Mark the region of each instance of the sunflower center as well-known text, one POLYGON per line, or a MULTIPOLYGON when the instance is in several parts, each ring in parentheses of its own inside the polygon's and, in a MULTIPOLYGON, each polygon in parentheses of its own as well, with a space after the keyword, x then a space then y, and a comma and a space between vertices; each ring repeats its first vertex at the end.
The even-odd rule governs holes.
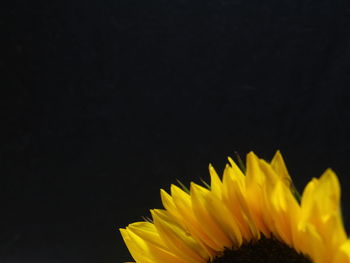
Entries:
POLYGON ((222 254, 214 259, 211 263, 313 263, 306 255, 300 254, 296 251, 285 244, 273 238, 269 239, 265 238, 261 238, 261 239, 255 242, 250 243, 243 245, 237 250, 226 249, 222 254))

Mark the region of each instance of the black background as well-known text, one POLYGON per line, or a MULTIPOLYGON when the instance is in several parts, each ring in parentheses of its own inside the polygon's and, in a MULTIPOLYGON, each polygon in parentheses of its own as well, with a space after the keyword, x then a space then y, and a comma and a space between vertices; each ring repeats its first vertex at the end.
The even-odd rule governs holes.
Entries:
MULTIPOLYGON (((276 148, 281 150, 298 188, 302 189, 310 178, 318 176, 329 166, 339 175, 343 190, 349 188, 349 112, 350 6, 347 1, 315 0, 191 0, 110 0, 105 1, 39 2, 12 1, 12 5, 1 9, 1 42, 6 45, 1 51, 0 69, 3 75, 1 89, 8 95, 2 96, 0 185, 2 198, 0 220, 0 261, 4 263, 24 262, 122 262, 130 258, 117 229, 148 215, 148 208, 160 207, 159 188, 169 189, 169 185, 179 179, 184 182, 208 178, 207 166, 210 161, 221 174, 227 157, 237 151, 243 156, 252 149, 260 156, 270 160, 276 148)), ((349 226, 350 194, 345 190, 343 195, 344 220, 349 226)))

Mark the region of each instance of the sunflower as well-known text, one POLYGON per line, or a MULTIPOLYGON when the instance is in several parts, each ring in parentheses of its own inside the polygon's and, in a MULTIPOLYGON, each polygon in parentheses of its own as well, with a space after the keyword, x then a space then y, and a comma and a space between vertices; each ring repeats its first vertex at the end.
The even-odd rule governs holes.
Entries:
POLYGON ((161 198, 164 209, 151 209, 152 219, 131 224, 124 229, 120 229, 123 238, 132 256, 137 263, 208 263, 239 262, 328 263, 350 263, 350 242, 344 229, 340 206, 340 186, 336 174, 328 168, 319 179, 313 178, 306 186, 301 196, 297 194, 281 154, 278 150, 270 163, 260 159, 252 152, 247 155, 246 168, 242 169, 229 157, 221 180, 213 167, 209 165, 211 183, 201 186, 192 182, 189 189, 171 185, 170 194, 161 189, 161 198))

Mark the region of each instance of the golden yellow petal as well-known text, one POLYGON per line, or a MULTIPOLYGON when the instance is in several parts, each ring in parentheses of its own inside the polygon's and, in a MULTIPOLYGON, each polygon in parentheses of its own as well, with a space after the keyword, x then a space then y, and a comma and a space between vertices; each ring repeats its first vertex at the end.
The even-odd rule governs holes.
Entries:
POLYGON ((271 203, 270 214, 269 216, 274 220, 273 224, 276 232, 273 233, 277 236, 280 236, 284 242, 291 246, 293 246, 297 237, 297 228, 296 226, 299 219, 300 212, 300 208, 296 200, 285 183, 281 181, 277 182, 272 192, 266 192, 266 195, 269 195, 271 203))
POLYGON ((336 250, 336 254, 333 261, 330 263, 349 263, 350 261, 350 239, 347 239, 339 248, 337 252, 336 250))
POLYGON ((143 254, 147 252, 147 256, 154 262, 162 262, 183 263, 187 262, 180 258, 175 255, 164 246, 164 242, 160 238, 153 224, 146 222, 142 222, 130 225, 129 225, 127 229, 130 236, 137 242, 137 237, 144 241, 144 245, 148 248, 143 250, 143 254))
POLYGON ((324 195, 327 195, 327 198, 325 199, 323 204, 321 208, 324 212, 331 211, 338 211, 340 207, 340 185, 337 177, 334 172, 330 169, 327 169, 320 178, 319 181, 319 186, 318 191, 314 193, 317 194, 317 198, 319 198, 324 195))
POLYGON ((291 185, 292 180, 291 178, 288 171, 283 158, 282 155, 278 149, 275 154, 271 162, 271 167, 275 170, 276 174, 282 178, 282 179, 286 184, 289 188, 291 185))
POLYGON ((230 209, 227 205, 227 202, 223 201, 225 191, 223 182, 221 181, 214 168, 209 164, 209 170, 211 178, 211 193, 207 201, 207 208, 215 220, 219 223, 227 234, 230 238, 233 243, 233 247, 238 247, 242 244, 243 240, 242 234, 240 230, 240 227, 235 219, 232 215, 230 209))
POLYGON ((340 202, 340 186, 336 174, 328 168, 319 180, 313 179, 306 187, 301 200, 302 220, 309 222, 316 226, 318 231, 322 237, 329 250, 333 250, 340 246, 346 239, 346 234, 341 217, 340 202))
POLYGON ((314 263, 328 263, 330 258, 329 257, 329 252, 315 226, 309 223, 301 222, 298 225, 298 239, 295 245, 296 249, 307 255, 309 255, 314 263))
POLYGON ((211 192, 216 195, 216 196, 221 197, 222 193, 222 183, 220 179, 212 165, 210 163, 209 167, 209 171, 211 179, 211 192))
POLYGON ((200 221, 198 221, 193 212, 191 199, 189 195, 178 187, 174 185, 171 185, 171 189, 172 199, 183 219, 181 221, 185 224, 185 228, 188 232, 206 248, 207 252, 211 257, 215 255, 214 250, 218 250, 219 248, 213 240, 207 235, 206 231, 206 227, 202 225, 200 221))
POLYGON ((214 219, 227 235, 233 243, 233 247, 238 248, 242 245, 243 241, 242 234, 240 228, 235 219, 231 214, 229 209, 224 202, 214 195, 211 195, 206 201, 206 205, 209 212, 214 219))
POLYGON ((161 238, 170 250, 177 256, 189 262, 202 262, 206 260, 206 254, 202 247, 194 240, 192 236, 174 222, 173 223, 172 219, 165 210, 155 209, 151 211, 154 222, 154 224, 161 238))
POLYGON ((263 191, 266 183, 266 176, 261 169, 260 165, 259 160, 256 155, 251 151, 247 156, 246 186, 246 198, 248 205, 253 217, 254 221, 258 228, 266 237, 270 237, 270 232, 267 224, 264 217, 264 211, 266 208, 263 191))
POLYGON ((135 222, 137 223, 130 224, 127 228, 129 232, 133 232, 134 233, 143 239, 145 242, 152 243, 162 248, 164 248, 164 244, 159 235, 153 223, 147 222, 135 222))
POLYGON ((233 245, 232 242, 212 216, 209 211, 207 207, 206 201, 210 197, 210 192, 209 190, 194 183, 191 183, 191 188, 190 188, 192 204, 192 208, 194 213, 197 218, 197 220, 201 222, 201 224, 205 226, 207 231, 208 236, 214 241, 221 251, 226 247, 230 247, 233 245))
POLYGON ((233 158, 228 157, 228 159, 230 166, 226 165, 230 168, 230 175, 235 177, 239 183, 239 185, 241 189, 241 191, 244 191, 245 189, 245 176, 241 170, 237 165, 232 159, 233 158))
POLYGON ((247 187, 259 185, 260 187, 264 185, 265 181, 265 176, 263 172, 261 171, 258 157, 252 152, 251 152, 247 154, 247 162, 246 181, 246 185, 247 187))
POLYGON ((135 242, 140 243, 140 240, 144 241, 143 244, 143 252, 145 253, 147 252, 148 257, 155 263, 159 262, 159 263, 163 262, 180 263, 187 263, 180 257, 176 256, 170 251, 164 247, 163 243, 155 229, 154 225, 148 222, 141 222, 135 224, 129 225, 127 229, 130 237, 135 242))
POLYGON ((120 232, 129 251, 132 256, 137 263, 154 263, 147 253, 147 249, 146 249, 143 241, 137 240, 135 243, 135 240, 131 238, 131 237, 128 230, 126 229, 122 229, 121 227, 120 232))
POLYGON ((255 225, 249 208, 245 197, 246 193, 245 181, 245 177, 239 169, 231 159, 231 163, 232 167, 227 165, 224 171, 223 182, 223 201, 226 205, 231 214, 232 219, 238 224, 241 232, 244 239, 248 241, 252 238, 258 239, 260 237, 260 233, 255 225))
POLYGON ((285 242, 290 245, 292 245, 293 237, 293 231, 291 227, 292 221, 296 221, 292 218, 297 215, 297 209, 298 205, 293 195, 288 186, 283 178, 277 175, 275 171, 270 164, 263 160, 259 160, 259 165, 260 169, 265 176, 265 183, 260 187, 264 190, 263 216, 265 224, 270 232, 274 233, 274 235, 281 238, 285 242), (294 214, 288 214, 293 210, 294 214))
POLYGON ((178 208, 174 202, 172 196, 169 195, 165 190, 161 189, 160 191, 162 203, 164 207, 177 221, 182 227, 186 229, 186 223, 183 221, 187 220, 181 215, 181 210, 179 209, 178 208))

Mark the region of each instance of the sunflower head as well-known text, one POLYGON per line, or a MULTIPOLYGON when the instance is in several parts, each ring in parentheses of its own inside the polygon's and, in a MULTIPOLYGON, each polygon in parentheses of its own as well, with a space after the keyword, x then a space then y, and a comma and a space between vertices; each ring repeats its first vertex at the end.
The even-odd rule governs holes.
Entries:
POLYGON ((201 186, 192 182, 189 191, 171 184, 169 193, 162 189, 160 193, 164 209, 151 209, 152 220, 133 223, 127 227, 120 229, 123 238, 132 256, 137 263, 208 263, 240 262, 329 263, 350 263, 350 243, 343 226, 340 207, 340 187, 337 175, 328 168, 320 178, 313 178, 306 186, 301 196, 296 191, 281 154, 278 150, 270 163, 260 159, 252 152, 247 155, 245 169, 240 169, 230 157, 221 179, 213 167, 209 164, 210 185, 201 186))

